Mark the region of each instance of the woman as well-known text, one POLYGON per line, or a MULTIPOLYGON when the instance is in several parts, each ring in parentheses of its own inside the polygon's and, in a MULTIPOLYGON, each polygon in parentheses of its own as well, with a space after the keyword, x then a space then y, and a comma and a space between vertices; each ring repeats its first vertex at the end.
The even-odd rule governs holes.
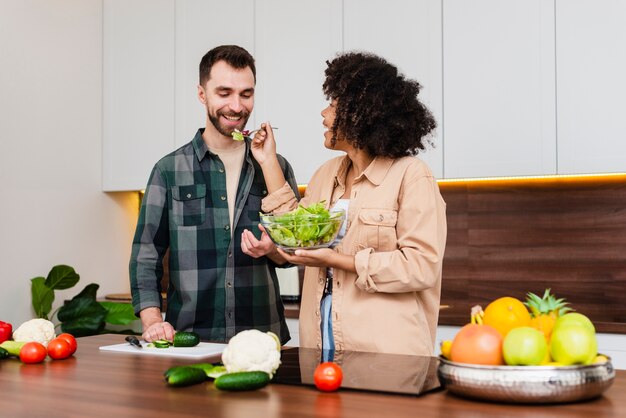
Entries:
MULTIPOLYGON (((326 129, 324 147, 346 153, 327 162, 318 169, 308 185, 305 196, 300 203, 306 205, 324 200, 329 208, 347 208, 344 237, 333 249, 297 250, 293 255, 274 248, 265 232, 259 241, 247 230, 242 237, 242 251, 256 257, 276 251, 288 262, 306 266, 300 313, 300 341, 302 347, 423 355, 433 355, 440 298, 442 263, 446 239, 445 205, 435 179, 426 164, 413 156, 425 149, 427 137, 437 125, 430 112, 417 98, 421 85, 398 74, 397 68, 380 57, 364 53, 345 53, 328 63, 323 90, 331 104, 321 112, 326 129)), ((263 211, 276 213, 297 208, 298 201, 286 183, 283 188, 264 199, 263 211)), ((271 128, 257 132, 255 143, 274 142, 271 128)))

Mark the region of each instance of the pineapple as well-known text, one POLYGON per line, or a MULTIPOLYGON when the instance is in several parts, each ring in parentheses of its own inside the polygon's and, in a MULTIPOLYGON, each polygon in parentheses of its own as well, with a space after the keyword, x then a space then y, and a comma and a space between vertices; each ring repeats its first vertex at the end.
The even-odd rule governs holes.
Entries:
POLYGON ((557 318, 573 309, 567 307, 568 303, 563 298, 557 299, 555 295, 551 294, 551 289, 546 289, 542 298, 531 292, 527 293, 527 298, 525 304, 531 312, 531 322, 530 326, 539 330, 544 334, 547 342, 549 342, 554 324, 557 318))

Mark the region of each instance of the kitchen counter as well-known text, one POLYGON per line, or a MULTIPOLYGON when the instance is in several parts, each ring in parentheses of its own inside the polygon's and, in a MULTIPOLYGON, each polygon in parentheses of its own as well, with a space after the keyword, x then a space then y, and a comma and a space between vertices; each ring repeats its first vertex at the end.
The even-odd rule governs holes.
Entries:
POLYGON ((285 312, 285 316, 286 318, 297 319, 299 318, 300 307, 300 303, 295 303, 289 302, 291 303, 284 303, 285 312))
MULTIPOLYGON (((78 339, 78 350, 74 357, 64 360, 52 361, 48 359, 43 364, 31 365, 22 364, 16 359, 0 360, 0 415, 8 417, 143 417, 158 418, 211 416, 232 418, 243 417, 377 417, 466 418, 479 417, 591 417, 598 418, 626 416, 626 371, 618 370, 614 384, 602 397, 582 403, 546 406, 525 406, 487 403, 463 399, 450 394, 444 390, 416 397, 344 390, 333 393, 322 393, 311 387, 271 384, 261 390, 236 393, 218 391, 210 382, 183 388, 167 387, 162 378, 162 373, 169 367, 195 361, 165 357, 106 352, 99 351, 98 347, 123 342, 123 336, 109 334, 78 339)), ((215 362, 218 357, 201 360, 215 362)))

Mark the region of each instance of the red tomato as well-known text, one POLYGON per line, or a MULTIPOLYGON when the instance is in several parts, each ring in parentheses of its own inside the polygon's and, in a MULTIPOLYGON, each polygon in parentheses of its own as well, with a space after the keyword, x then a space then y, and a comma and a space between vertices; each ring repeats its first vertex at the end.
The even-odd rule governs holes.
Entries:
POLYGON ((48 343, 47 353, 51 358, 56 360, 68 358, 71 354, 71 348, 69 343, 65 340, 61 338, 56 338, 48 343))
POLYGON ((324 362, 317 367, 314 373, 314 383, 317 388, 322 391, 328 392, 337 390, 341 384, 343 376, 342 369, 336 364, 332 362, 324 362))
POLYGON ((70 354, 71 355, 75 353, 77 348, 77 342, 74 336, 68 333, 63 333, 59 335, 56 338, 64 339, 70 346, 71 351, 70 354))
POLYGON ((46 349, 44 345, 38 342, 27 342, 21 349, 19 355, 21 361, 28 364, 39 363, 43 361, 46 357, 47 353, 46 349))

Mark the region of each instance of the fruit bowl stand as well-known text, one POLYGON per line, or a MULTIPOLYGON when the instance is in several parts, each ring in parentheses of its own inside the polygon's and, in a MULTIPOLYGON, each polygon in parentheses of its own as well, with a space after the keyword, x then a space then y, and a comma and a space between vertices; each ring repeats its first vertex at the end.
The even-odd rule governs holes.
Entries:
POLYGON ((599 396, 610 387, 615 378, 615 371, 609 358, 606 362, 588 365, 560 366, 486 366, 453 362, 441 357, 438 372, 439 379, 449 392, 459 396, 495 402, 534 404, 560 403, 581 401, 591 399, 599 396))

